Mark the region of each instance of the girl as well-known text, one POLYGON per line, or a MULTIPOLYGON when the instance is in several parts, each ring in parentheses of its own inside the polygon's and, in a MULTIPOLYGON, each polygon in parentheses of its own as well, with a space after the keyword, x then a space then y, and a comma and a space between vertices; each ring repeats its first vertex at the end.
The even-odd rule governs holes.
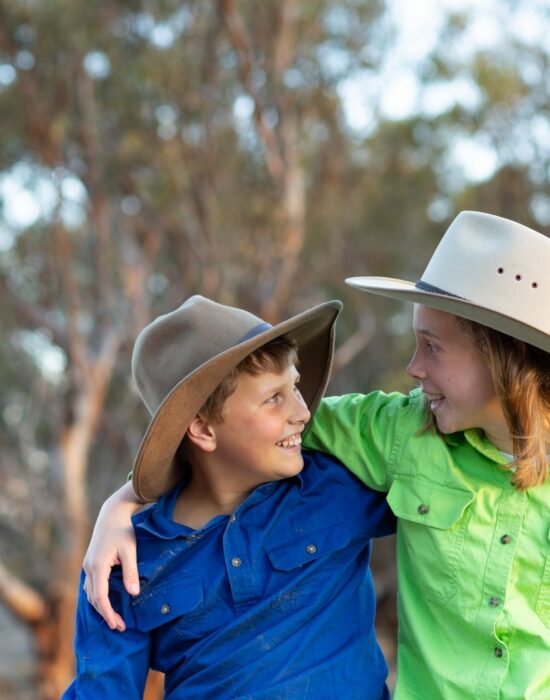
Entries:
MULTIPOLYGON (((397 541, 399 636, 396 700, 461 700, 465 698, 549 700, 550 688, 550 481, 547 477, 550 428, 550 239, 515 222, 479 212, 463 212, 453 221, 418 283, 374 277, 351 278, 347 283, 364 290, 414 302, 414 330, 418 346, 407 370, 421 385, 408 395, 375 393, 325 399, 315 415, 304 445, 333 453, 369 486, 388 493, 388 502, 399 520, 397 541)), ((106 602, 107 564, 115 559, 133 559, 127 535, 118 546, 108 542, 107 526, 120 521, 126 507, 118 503, 128 496, 127 489, 105 508, 87 563, 89 595, 96 591, 96 606, 118 623, 106 602)), ((135 577, 135 563, 130 563, 128 574, 135 577)))

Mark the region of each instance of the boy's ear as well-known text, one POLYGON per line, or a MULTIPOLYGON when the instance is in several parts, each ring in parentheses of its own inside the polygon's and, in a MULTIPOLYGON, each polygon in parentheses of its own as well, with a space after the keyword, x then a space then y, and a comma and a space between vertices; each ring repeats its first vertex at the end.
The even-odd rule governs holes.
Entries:
POLYGON ((187 433, 188 438, 194 445, 207 452, 213 452, 216 448, 216 435, 213 427, 209 421, 204 418, 201 414, 197 414, 187 429, 187 433))

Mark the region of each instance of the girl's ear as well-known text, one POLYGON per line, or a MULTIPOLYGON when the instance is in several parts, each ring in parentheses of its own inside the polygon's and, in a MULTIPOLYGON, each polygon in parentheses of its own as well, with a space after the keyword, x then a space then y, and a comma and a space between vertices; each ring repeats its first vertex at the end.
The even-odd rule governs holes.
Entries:
POLYGON ((216 435, 212 424, 205 419, 201 414, 197 414, 188 427, 186 434, 191 442, 205 452, 213 452, 216 448, 216 435))

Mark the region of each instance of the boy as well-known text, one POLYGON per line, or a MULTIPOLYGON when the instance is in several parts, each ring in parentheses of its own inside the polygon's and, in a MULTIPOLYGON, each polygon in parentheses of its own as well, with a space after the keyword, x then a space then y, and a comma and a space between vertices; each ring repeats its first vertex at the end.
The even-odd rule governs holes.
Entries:
POLYGON ((374 590, 368 565, 371 538, 394 532, 394 522, 382 495, 364 488, 332 458, 315 452, 301 454, 301 433, 325 390, 332 360, 334 323, 342 305, 330 301, 272 327, 249 313, 196 296, 143 329, 135 345, 132 366, 139 392, 153 416, 137 456, 133 472, 133 487, 143 501, 161 500, 133 517, 138 549, 141 593, 133 598, 126 593, 118 570, 111 577, 111 602, 128 626, 123 635, 109 628, 81 591, 76 632, 77 677, 63 698, 141 697, 149 667, 165 672, 165 698, 231 698, 323 700, 387 699, 386 666, 374 635, 374 590), (300 357, 301 378, 295 367, 300 357))

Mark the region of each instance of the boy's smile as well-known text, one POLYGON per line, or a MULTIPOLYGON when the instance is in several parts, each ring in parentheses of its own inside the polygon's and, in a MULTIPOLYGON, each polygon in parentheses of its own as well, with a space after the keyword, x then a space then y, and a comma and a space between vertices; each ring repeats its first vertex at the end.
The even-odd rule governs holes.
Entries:
POLYGON ((492 442, 500 449, 511 451, 509 433, 502 409, 496 395, 489 367, 470 335, 458 326, 456 317, 446 312, 415 304, 413 324, 417 342, 416 350, 407 368, 408 374, 419 380, 441 433, 450 433, 471 428, 481 428, 492 442))
POLYGON ((290 436, 276 443, 279 446, 285 449, 300 448, 301 444, 301 431, 290 436))

